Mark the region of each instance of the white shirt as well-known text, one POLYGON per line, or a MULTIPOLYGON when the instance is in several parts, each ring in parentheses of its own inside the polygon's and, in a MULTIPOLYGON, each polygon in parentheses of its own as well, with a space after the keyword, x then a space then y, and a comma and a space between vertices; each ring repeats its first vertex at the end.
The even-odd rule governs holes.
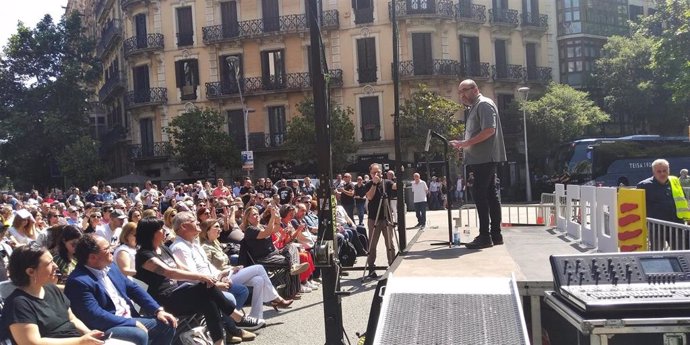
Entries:
POLYGON ((113 232, 110 228, 109 224, 106 224, 101 227, 97 227, 95 230, 95 234, 107 240, 112 245, 116 245, 119 241, 119 236, 121 232, 121 228, 116 228, 113 232))
POLYGON ((420 179, 418 183, 415 181, 411 183, 414 199, 414 203, 421 202, 426 202, 427 200, 427 195, 428 189, 426 184, 425 181, 424 181, 420 179))
POLYGON ((127 302, 120 294, 108 276, 108 273, 111 267, 107 267, 102 270, 97 270, 85 265, 84 267, 88 269, 96 277, 98 282, 104 286, 108 295, 112 300, 115 307, 115 315, 127 318, 131 318, 132 316, 129 304, 127 302))
POLYGON ((188 268, 192 272, 200 273, 216 277, 218 277, 220 271, 209 262, 204 250, 199 243, 186 241, 181 237, 177 236, 170 248, 171 251, 176 260, 177 260, 188 268))

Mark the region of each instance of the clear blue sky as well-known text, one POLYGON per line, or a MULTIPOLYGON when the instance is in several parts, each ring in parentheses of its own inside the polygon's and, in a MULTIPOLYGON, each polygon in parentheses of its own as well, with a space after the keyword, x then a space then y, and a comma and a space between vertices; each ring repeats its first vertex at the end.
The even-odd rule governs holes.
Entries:
POLYGON ((50 14, 55 22, 58 22, 64 12, 63 6, 66 6, 68 0, 21 0, 19 1, 3 1, 5 6, 0 13, 0 46, 5 46, 10 36, 16 32, 17 21, 22 21, 27 27, 35 27, 36 23, 46 14, 50 14))

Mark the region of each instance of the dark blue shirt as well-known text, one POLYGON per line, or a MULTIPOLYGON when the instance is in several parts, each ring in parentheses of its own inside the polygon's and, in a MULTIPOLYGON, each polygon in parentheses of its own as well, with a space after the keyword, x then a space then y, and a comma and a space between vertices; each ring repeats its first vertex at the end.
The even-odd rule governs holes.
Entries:
POLYGON ((641 181, 637 185, 637 189, 644 189, 645 193, 647 217, 668 221, 671 222, 682 223, 684 222, 677 217, 675 203, 672 194, 670 181, 667 181, 664 185, 657 181, 654 177, 651 177, 641 181))

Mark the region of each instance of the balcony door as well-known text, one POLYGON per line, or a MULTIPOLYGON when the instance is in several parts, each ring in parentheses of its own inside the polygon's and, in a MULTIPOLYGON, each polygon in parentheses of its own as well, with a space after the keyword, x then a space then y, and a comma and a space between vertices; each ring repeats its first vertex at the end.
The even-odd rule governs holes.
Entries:
POLYGON ((274 32, 280 30, 279 5, 278 0, 261 0, 262 8, 262 12, 263 26, 264 32, 274 32))
POLYGON ((177 13, 178 37, 178 46, 191 46, 194 44, 193 39, 194 25, 193 23, 192 8, 188 6, 189 7, 180 7, 176 9, 177 13))
POLYGON ((434 0, 406 0, 407 13, 413 14, 414 13, 433 13, 434 9, 434 0))
POLYGON ((270 136, 267 142, 268 146, 273 147, 281 146, 284 143, 286 130, 286 125, 285 106, 275 106, 273 107, 268 107, 269 125, 269 130, 270 136))
POLYGON ((377 80, 376 46, 376 41, 374 37, 363 38, 357 39, 357 60, 358 82, 361 83, 376 82, 377 80))
POLYGON ((496 77, 499 78, 503 78, 503 79, 508 77, 508 70, 507 61, 505 40, 495 40, 495 47, 496 77))
POLYGON ((273 50, 271 51, 265 51, 261 52, 262 76, 263 86, 265 90, 273 90, 285 88, 286 74, 284 56, 284 50, 273 50))
POLYGON ((508 0, 492 0, 492 5, 494 9, 499 10, 506 10, 509 8, 508 5, 508 0))
POLYGON ((431 41, 431 33, 412 33, 413 64, 414 68, 414 75, 433 75, 433 63, 431 41))
POLYGON ((527 43, 525 47, 526 47, 526 62, 527 76, 528 80, 534 80, 538 79, 537 72, 536 49, 536 43, 527 43))
POLYGON ((146 14, 141 13, 134 16, 135 33, 136 39, 136 45, 137 49, 142 49, 148 47, 147 37, 146 18, 146 14))
POLYGON ((461 37, 461 60, 462 70, 463 76, 480 76, 479 46, 479 37, 461 37))
POLYGON ((228 38, 237 37, 239 34, 239 29, 237 7, 237 1, 227 1, 220 3, 221 20, 223 36, 224 38, 228 38))
POLYGON ((134 102, 137 103, 146 103, 150 102, 150 97, 149 70, 148 65, 141 65, 133 68, 133 80, 134 102))
POLYGON ((362 141, 376 141, 380 140, 380 124, 379 101, 379 96, 372 96, 368 97, 360 97, 360 109, 361 127, 362 141))
POLYGON ((228 132, 234 143, 236 148, 241 148, 241 151, 245 149, 244 117, 242 109, 237 109, 233 110, 228 110, 227 114, 228 116, 228 132))
POLYGON ((239 91, 238 84, 243 85, 243 60, 241 54, 236 54, 234 55, 223 55, 219 57, 219 60, 221 75, 220 81, 223 94, 238 93, 239 91), (237 61, 233 64, 232 60, 236 60, 237 61))
POLYGON ((524 14, 531 14, 532 18, 537 17, 538 17, 539 9, 539 1, 537 0, 522 0, 522 9, 524 14))
POLYGON ((141 147, 141 151, 142 157, 152 157, 154 154, 154 149, 153 126, 153 118, 145 118, 140 120, 140 131, 141 147))

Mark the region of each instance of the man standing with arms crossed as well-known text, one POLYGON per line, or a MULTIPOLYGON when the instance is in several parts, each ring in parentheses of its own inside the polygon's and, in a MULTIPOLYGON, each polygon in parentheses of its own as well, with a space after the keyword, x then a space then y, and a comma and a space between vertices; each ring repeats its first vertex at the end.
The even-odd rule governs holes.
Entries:
POLYGON ((364 185, 367 191, 365 196, 368 201, 368 217, 369 251, 367 261, 367 266, 369 270, 368 277, 374 279, 378 277, 374 269, 376 258, 376 250, 379 238, 383 234, 387 257, 389 267, 395 259, 395 245, 393 241, 393 229, 389 225, 387 197, 383 195, 386 190, 397 190, 397 186, 392 181, 383 179, 381 167, 378 163, 372 163, 369 168, 371 180, 364 185))
POLYGON ((479 235, 471 242, 466 244, 467 249, 481 249, 503 244, 503 238, 501 234, 501 206, 496 185, 497 164, 506 160, 506 156, 502 130, 498 109, 493 101, 480 93, 477 84, 472 79, 466 79, 459 84, 458 90, 461 102, 468 108, 466 115, 464 140, 450 140, 450 145, 459 150, 463 150, 463 163, 467 165, 468 171, 473 172, 474 176, 473 194, 479 219, 479 235))

